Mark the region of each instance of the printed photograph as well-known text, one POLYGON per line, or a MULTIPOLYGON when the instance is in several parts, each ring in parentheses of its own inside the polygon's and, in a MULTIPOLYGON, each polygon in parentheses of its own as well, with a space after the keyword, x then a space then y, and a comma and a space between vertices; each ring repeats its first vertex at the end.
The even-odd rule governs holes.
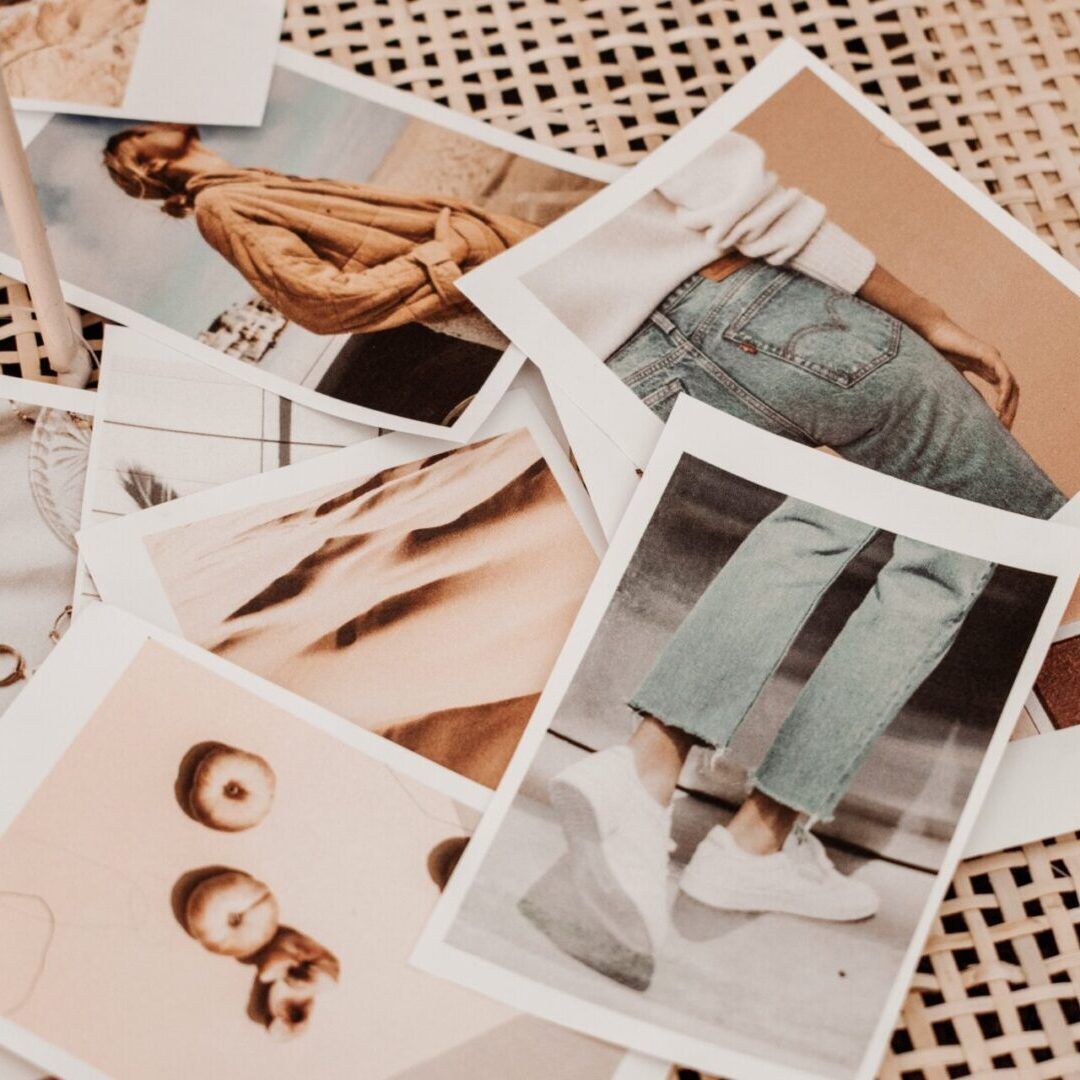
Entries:
MULTIPOLYGON (((309 409, 199 362, 128 329, 108 327, 105 351, 108 358, 96 397, 93 458, 89 462, 82 527, 130 514, 207 488, 293 464, 377 436, 378 430, 309 409)), ((99 597, 80 559, 76 605, 99 597)))
POLYGON ((282 17, 282 5, 274 0, 231 0, 227 6, 211 0, 0 0, 0 67, 15 108, 174 121, 179 119, 227 124, 258 124, 262 111, 282 17), (234 56, 242 49, 245 63, 237 66, 234 56))
MULTIPOLYGON (((521 429, 337 483, 169 528, 117 541, 112 557, 134 544, 145 544, 154 575, 185 638, 479 784, 495 787, 530 716, 597 566, 597 554, 529 429, 521 429)), ((89 563, 106 600, 113 595, 91 556, 89 563)))
MULTIPOLYGON (((159 1077, 371 1077, 377 1080, 465 1080, 511 1058, 517 1075, 546 1079, 554 1056, 561 1075, 583 1080, 612 1076, 622 1051, 543 1024, 408 967, 407 953, 468 837, 453 803, 228 680, 208 666, 140 633, 140 625, 99 607, 72 630, 81 650, 115 673, 97 706, 63 720, 74 739, 57 739, 55 758, 39 786, 8 820, 0 842, 0 931, 5 957, 0 976, 6 1040, 52 1068, 51 1048, 73 1055, 83 1067, 63 1076, 159 1077), (116 784, 118 759, 133 764, 133 746, 139 762, 116 784), (110 993, 94 993, 106 972, 110 993)), ((55 658, 49 686, 20 700, 18 722, 7 729, 4 758, 8 769, 27 752, 23 742, 51 715, 59 687, 87 668, 71 649, 55 658)))
POLYGON ((72 608, 76 568, 75 532, 79 526, 92 423, 84 416, 0 399, 0 551, 4 551, 0 567, 0 714, 11 703, 66 629, 72 608))
MULTIPOLYGON (((511 152, 364 95, 368 83, 298 54, 286 53, 275 70, 264 125, 256 130, 181 124, 135 124, 83 117, 55 116, 29 144, 28 153, 61 278, 104 313, 144 330, 172 332, 171 343, 191 351, 192 340, 233 359, 232 372, 274 391, 354 420, 442 435, 460 419, 499 364, 507 342, 466 300, 454 283, 463 273, 530 235, 599 188, 599 182, 533 160, 527 139, 522 153, 511 152)), ((0 252, 15 255, 9 224, 0 217, 0 252)))
MULTIPOLYGON (((795 497, 704 460, 691 447, 677 456, 657 502, 636 499, 627 532, 617 536, 529 736, 530 761, 515 792, 501 797, 465 878, 414 956, 419 965, 495 994, 508 984, 487 981, 475 958, 538 984, 539 1012, 597 1033, 618 1031, 644 1052, 652 1032, 693 1040, 663 1050, 686 1064, 723 1073, 716 1053, 741 1055, 737 1076, 873 1076, 867 1053, 898 986, 943 871, 951 874, 955 834, 994 735, 1016 721, 1004 712, 1023 666, 1034 678, 1033 636, 1045 636, 1067 592, 1054 575, 962 553, 795 497), (620 1020, 575 1020, 575 1002, 605 1009, 620 1020)), ((715 445, 734 442, 737 424, 727 419, 715 445)), ((700 431, 716 421, 700 406, 693 415, 700 431)), ((787 457, 774 471, 790 476, 795 460, 787 457)), ((852 505, 875 498, 853 492, 852 505)))
POLYGON ((961 199, 903 147, 910 139, 894 121, 861 105, 854 91, 842 93, 809 64, 809 54, 789 42, 740 83, 738 106, 725 97, 599 197, 595 214, 583 214, 464 283, 469 295, 643 465, 678 394, 686 394, 740 419, 807 445, 829 448, 852 462, 953 495, 1037 517, 1051 517, 1080 487, 1080 457, 1073 451, 1080 412, 1074 343, 1080 336, 1080 288, 1075 270, 1047 249, 1037 261, 987 216, 1003 213, 973 188, 961 199))

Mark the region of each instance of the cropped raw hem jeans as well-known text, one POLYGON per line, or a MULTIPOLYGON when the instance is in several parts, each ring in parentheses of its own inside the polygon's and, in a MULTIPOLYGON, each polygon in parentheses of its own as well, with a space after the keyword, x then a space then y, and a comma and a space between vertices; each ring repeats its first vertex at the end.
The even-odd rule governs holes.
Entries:
MULTIPOLYGON (((747 421, 810 445, 829 445, 844 457, 893 476, 985 504, 1046 519, 1064 505, 1064 496, 1005 429, 974 388, 923 339, 879 309, 798 273, 754 262, 718 283, 695 275, 676 288, 607 363, 663 418, 682 391, 747 421)), ((891 558, 804 686, 753 781, 757 789, 814 818, 829 817, 874 741, 943 658, 994 569, 990 563, 898 536, 891 558)), ((726 746, 825 591, 876 532, 863 523, 790 498, 754 528, 691 609, 633 698, 630 706, 719 747, 726 746)))
MULTIPOLYGON (((945 654, 994 568, 984 561, 897 536, 893 555, 802 689, 755 776, 755 786, 782 803, 818 818, 827 818, 874 741, 945 654)), ((720 748, 727 745, 826 590, 877 531, 869 525, 790 497, 753 529, 699 598, 630 702, 631 706, 720 748)))

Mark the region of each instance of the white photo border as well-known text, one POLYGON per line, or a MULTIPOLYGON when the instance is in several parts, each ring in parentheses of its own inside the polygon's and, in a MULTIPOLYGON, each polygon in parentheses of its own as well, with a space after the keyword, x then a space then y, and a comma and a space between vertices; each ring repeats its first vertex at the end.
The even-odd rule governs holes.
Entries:
POLYGON ((1072 830, 1080 830, 1080 786, 1076 783, 1080 772, 1080 728, 1074 727, 1014 740, 1010 743, 965 847, 965 859, 1055 837, 1072 830))
POLYGON ((40 380, 0 374, 0 396, 14 402, 38 407, 59 409, 91 417, 95 413, 97 396, 96 391, 69 387, 40 380))

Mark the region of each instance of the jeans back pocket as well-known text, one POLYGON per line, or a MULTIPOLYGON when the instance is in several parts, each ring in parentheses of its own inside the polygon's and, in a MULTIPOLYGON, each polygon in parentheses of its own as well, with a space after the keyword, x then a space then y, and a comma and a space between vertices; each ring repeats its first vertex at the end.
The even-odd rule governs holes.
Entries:
POLYGON ((723 333, 724 338, 750 354, 762 352, 798 367, 842 387, 849 387, 895 357, 899 351, 902 325, 884 312, 852 296, 799 273, 789 272, 779 275, 740 312, 723 333))

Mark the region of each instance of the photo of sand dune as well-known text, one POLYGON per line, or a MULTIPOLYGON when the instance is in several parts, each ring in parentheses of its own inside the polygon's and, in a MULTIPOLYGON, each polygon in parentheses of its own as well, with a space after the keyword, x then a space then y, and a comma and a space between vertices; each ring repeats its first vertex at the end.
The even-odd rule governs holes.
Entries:
POLYGON ((523 429, 354 479, 348 486, 314 491, 180 526, 146 537, 148 552, 183 633, 189 640, 481 784, 495 787, 533 708, 596 567, 596 555, 531 434, 523 429))

